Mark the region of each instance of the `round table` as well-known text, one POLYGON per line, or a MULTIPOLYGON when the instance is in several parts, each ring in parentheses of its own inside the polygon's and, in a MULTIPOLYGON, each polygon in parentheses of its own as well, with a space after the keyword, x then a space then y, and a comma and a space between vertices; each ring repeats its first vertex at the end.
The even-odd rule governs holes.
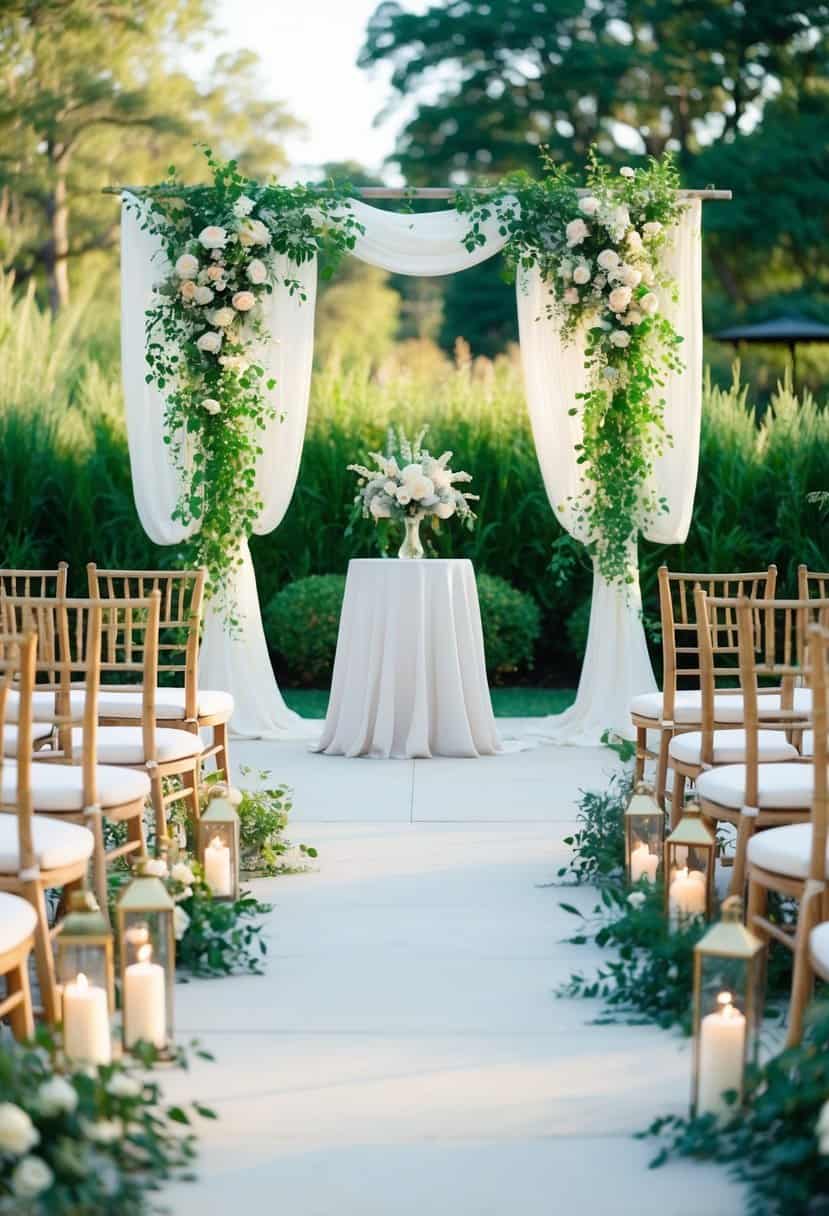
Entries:
POLYGON ((473 757, 501 752, 486 677, 483 640, 474 570, 470 561, 445 559, 400 560, 388 559, 354 559, 349 564, 335 660, 330 701, 322 736, 314 750, 331 755, 409 758, 434 756, 473 757))

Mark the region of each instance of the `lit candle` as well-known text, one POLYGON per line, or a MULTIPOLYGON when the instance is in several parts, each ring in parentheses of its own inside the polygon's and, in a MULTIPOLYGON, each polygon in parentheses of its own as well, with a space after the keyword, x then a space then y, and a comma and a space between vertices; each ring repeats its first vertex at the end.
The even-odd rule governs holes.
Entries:
POLYGON ((720 1008, 703 1018, 700 1029, 699 1060, 699 1083, 697 1105, 697 1114, 713 1113, 719 1117, 733 1110, 722 1097, 724 1091, 735 1090, 741 1095, 745 1044, 746 1018, 733 1006, 730 992, 721 992, 717 998, 720 1008))
POLYGON ((232 892, 230 848, 222 842, 221 837, 215 836, 205 850, 204 860, 205 880, 215 895, 220 896, 229 896, 232 892))
POLYGON ((705 876, 698 871, 689 872, 686 867, 676 872, 669 889, 669 911, 673 921, 693 916, 704 915, 706 910, 706 895, 705 876))
POLYGON ((644 875, 651 883, 655 882, 658 859, 657 854, 650 852, 647 843, 643 842, 631 851, 631 880, 634 884, 644 875))
POLYGON ((148 943, 141 946, 137 951, 138 961, 124 969, 125 1046, 129 1048, 139 1041, 149 1042, 158 1048, 164 1047, 167 1040, 166 1025, 165 976, 161 965, 152 962, 152 946, 148 943))
POLYGON ((106 989, 89 983, 85 974, 79 973, 75 981, 66 984, 63 993, 63 1044, 65 1056, 71 1062, 97 1065, 111 1063, 111 1043, 108 1001, 106 989))

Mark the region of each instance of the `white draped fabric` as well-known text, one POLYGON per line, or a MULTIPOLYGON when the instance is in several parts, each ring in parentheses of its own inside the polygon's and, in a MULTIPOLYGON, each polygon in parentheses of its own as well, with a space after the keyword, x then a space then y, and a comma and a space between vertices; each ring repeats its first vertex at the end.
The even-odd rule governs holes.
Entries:
MULTIPOLYGON (((153 284, 163 274, 157 240, 140 228, 131 208, 124 208, 122 231, 122 345, 127 422, 135 498, 142 524, 156 543, 178 544, 186 533, 170 519, 177 495, 177 478, 163 441, 163 402, 154 388, 145 384, 144 313, 152 300, 153 284)), ((566 346, 544 308, 545 290, 536 272, 521 276, 517 288, 520 339, 528 403, 539 460, 550 502, 564 528, 574 529, 566 499, 579 489, 574 449, 579 421, 567 414, 583 382, 583 346, 577 341, 566 346)), ((627 709, 630 697, 655 687, 639 611, 638 586, 623 593, 596 574, 587 649, 576 705, 566 714, 547 720, 548 734, 562 742, 594 744, 604 729, 629 730, 627 709)), ((681 542, 689 527, 696 476, 701 392, 700 203, 693 202, 680 225, 672 256, 680 290, 678 303, 662 301, 683 337, 686 372, 673 378, 667 392, 666 427, 675 440, 654 469, 656 486, 668 498, 669 512, 655 521, 648 538, 663 542, 681 542)), ((271 296, 266 324, 274 340, 262 357, 277 382, 275 398, 284 421, 272 423, 264 441, 258 482, 264 505, 254 531, 265 534, 280 523, 293 494, 304 436, 312 359, 316 265, 311 262, 290 272, 305 283, 306 303, 278 288, 271 296)), ((270 670, 249 551, 243 547, 236 591, 244 622, 241 637, 229 637, 216 615, 208 608, 201 666, 201 685, 227 689, 236 698, 233 731, 251 736, 284 737, 312 732, 285 707, 270 670)), ((434 276, 464 270, 497 253, 505 244, 494 219, 483 228, 484 244, 468 252, 461 243, 468 221, 453 209, 419 215, 388 212, 355 200, 352 211, 365 230, 357 239, 353 255, 394 273, 434 276)))

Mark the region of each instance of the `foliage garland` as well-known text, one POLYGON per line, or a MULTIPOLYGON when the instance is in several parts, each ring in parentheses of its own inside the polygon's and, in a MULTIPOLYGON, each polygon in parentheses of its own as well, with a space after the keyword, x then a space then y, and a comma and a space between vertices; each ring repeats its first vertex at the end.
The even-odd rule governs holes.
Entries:
POLYGON ((209 570, 208 594, 217 597, 230 629, 238 626, 231 590, 231 572, 240 562, 239 549, 252 531, 263 502, 256 485, 256 461, 262 450, 260 437, 277 415, 272 393, 276 382, 267 377, 259 354, 268 337, 264 313, 266 299, 278 285, 304 300, 301 283, 289 270, 319 256, 321 277, 329 277, 342 254, 353 246, 360 227, 349 207, 349 187, 259 184, 241 175, 234 160, 223 164, 205 150, 213 182, 186 189, 170 167, 166 181, 148 193, 146 205, 128 196, 142 226, 158 236, 169 267, 156 289, 156 300, 146 315, 147 378, 165 397, 165 439, 182 479, 182 490, 173 517, 186 526, 196 525, 187 558, 209 570))
POLYGON ((535 180, 522 171, 504 178, 485 202, 477 192, 459 192, 454 203, 470 222, 463 242, 470 251, 486 243, 484 225, 494 219, 507 242, 505 251, 507 274, 525 284, 524 273, 536 267, 550 291, 548 314, 558 316, 565 341, 586 330, 585 368, 588 385, 569 412, 581 417, 582 439, 577 448, 583 486, 570 503, 576 533, 583 538, 602 575, 611 583, 632 583, 636 536, 667 504, 650 483, 655 461, 670 438, 665 429, 663 388, 669 374, 683 367, 678 352, 681 337, 659 309, 658 287, 677 293, 660 260, 683 208, 676 193, 680 181, 672 158, 651 159, 644 169, 623 168, 616 175, 591 151, 586 176, 587 194, 580 194, 575 177, 542 149, 543 178, 535 180))

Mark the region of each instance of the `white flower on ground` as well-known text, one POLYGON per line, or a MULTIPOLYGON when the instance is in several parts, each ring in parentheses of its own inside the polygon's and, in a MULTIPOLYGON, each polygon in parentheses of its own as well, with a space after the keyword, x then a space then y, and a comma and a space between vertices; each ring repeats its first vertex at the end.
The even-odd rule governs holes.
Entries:
POLYGON ((627 900, 630 906, 636 909, 640 908, 646 901, 646 897, 644 893, 639 891, 633 891, 628 895, 627 900))
POLYGON ((645 223, 642 230, 645 237, 654 237, 660 234, 663 226, 660 221, 651 221, 645 223))
POLYGON ((233 324, 236 318, 236 313, 232 308, 226 307, 222 307, 213 313, 211 318, 211 323, 221 328, 225 328, 233 324))
POLYGON ((254 200, 245 195, 241 195, 236 201, 233 206, 233 213, 236 218, 243 218, 249 215, 255 206, 254 200))
POLYGON ((72 1113, 78 1105, 78 1096, 74 1086, 63 1077, 55 1075, 41 1085, 37 1095, 37 1103, 39 1111, 46 1117, 52 1117, 65 1113, 72 1113))
POLYGON ((588 195, 580 199, 579 204, 579 209, 584 215, 593 216, 598 212, 600 204, 598 199, 593 196, 588 195))
POLYGON ((659 305, 658 297, 652 292, 648 292, 638 302, 641 309, 646 315, 653 315, 658 311, 659 305))
POLYGON ((240 312, 247 312, 254 308, 256 304, 256 297, 252 292, 246 291, 239 291, 233 295, 231 303, 235 309, 240 312))
MULTIPOLYGON (((165 878, 168 876, 168 868, 166 863, 163 858, 148 858, 143 865, 143 872, 145 875, 165 878)), ((204 338, 211 335, 203 335, 204 338)))
POLYGON ((267 268, 263 262, 259 259, 252 259, 248 265, 246 273, 250 282, 256 285, 264 283, 267 278, 267 268))
POLYGON ((371 501, 369 509, 371 514, 375 519, 388 518, 391 516, 391 506, 387 499, 382 495, 375 495, 371 501))
POLYGON ((203 306, 211 303, 214 297, 214 293, 212 289, 205 285, 201 285, 196 288, 195 297, 196 303, 203 306))
POLYGON ((173 923, 175 940, 180 941, 183 937, 190 923, 190 918, 186 911, 179 906, 181 905, 176 905, 173 914, 173 923))
POLYGON ((571 221, 566 225, 565 232, 567 243, 571 248, 580 244, 586 239, 589 234, 589 228, 582 219, 578 218, 571 221))
POLYGON ((3 1102, 0 1106, 0 1151, 16 1156, 21 1156, 38 1143, 40 1136, 27 1112, 13 1103, 3 1102))
POLYGON ((618 286, 611 291, 608 297, 608 303, 612 311, 618 313, 623 313, 631 301, 632 295, 631 288, 624 286, 618 286))
POLYGON ((195 256, 189 253, 185 253, 178 258, 175 264, 175 268, 176 272, 181 279, 191 279, 195 277, 199 270, 199 261, 195 256))
POLYGON ((610 340, 613 345, 618 348, 626 348, 630 342, 630 336, 625 330, 614 330, 610 336, 610 340))
POLYGON ((455 512, 455 505, 454 500, 446 503, 440 502, 435 508, 433 513, 441 519, 449 519, 455 512))
POLYGON ((635 176, 635 172, 633 168, 629 166, 624 166, 620 168, 620 173, 624 178, 631 179, 635 176))
POLYGON ((120 1120, 112 1119, 100 1119, 95 1121, 82 1120, 82 1129, 86 1137, 96 1143, 107 1144, 113 1143, 123 1135, 123 1125, 120 1120))
POLYGON ((579 303, 580 298, 578 289, 574 287, 571 287, 566 289, 563 296, 564 302, 571 305, 575 305, 579 303))
POLYGON ((620 259, 618 253, 612 249, 608 248, 601 251, 597 258, 597 264, 604 270, 610 270, 619 265, 620 259))
POLYGON ((582 285, 589 282, 591 273, 589 263, 583 262, 577 265, 573 272, 573 281, 577 284, 582 285))
POLYGON ((197 348, 203 352, 214 354, 218 352, 221 347, 222 341, 222 334, 214 331, 208 331, 200 336, 196 341, 197 348))
POLYGON ((199 234, 198 239, 200 243, 205 249, 212 250, 220 250, 224 248, 227 240, 227 231, 222 226, 210 225, 204 228, 199 234))
POLYGON ((187 885, 192 884, 195 880, 194 874, 190 866, 186 862, 178 861, 171 867, 170 876, 175 881, 187 885))
POLYGON ((20 1199, 32 1199, 43 1193, 51 1186, 55 1176, 48 1164, 39 1157, 33 1155, 24 1158, 17 1164, 11 1176, 11 1185, 13 1193, 20 1199))
POLYGON ((122 1072, 114 1075, 107 1085, 107 1091, 112 1097, 127 1099, 137 1098, 141 1095, 143 1088, 142 1084, 133 1077, 122 1072))
POLYGON ((187 279, 182 282, 179 289, 181 297, 186 301, 192 301, 195 297, 198 289, 196 284, 193 280, 187 279))

